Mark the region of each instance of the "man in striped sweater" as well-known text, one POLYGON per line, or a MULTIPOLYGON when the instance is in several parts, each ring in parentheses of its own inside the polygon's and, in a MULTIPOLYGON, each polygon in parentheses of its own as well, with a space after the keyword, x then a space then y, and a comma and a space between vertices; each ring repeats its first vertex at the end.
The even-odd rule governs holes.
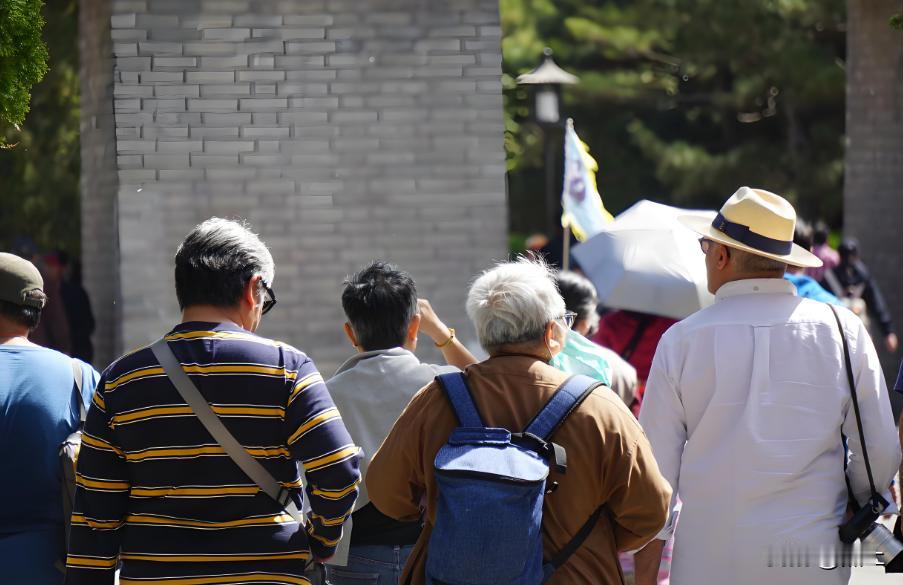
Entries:
POLYGON ((342 524, 352 509, 359 485, 358 453, 313 362, 298 349, 254 335, 263 315, 275 305, 273 260, 265 245, 241 223, 215 218, 198 225, 180 245, 175 258, 176 293, 183 312, 181 323, 165 336, 176 358, 228 430, 291 494, 300 510, 302 499, 298 462, 305 468, 310 509, 305 526, 299 526, 286 511, 246 476, 211 436, 173 386, 148 347, 122 357, 104 371, 87 419, 79 463, 66 584, 113 584, 116 567, 121 566, 120 583, 206 584, 245 583, 306 584, 305 566, 331 556, 340 537, 342 524))

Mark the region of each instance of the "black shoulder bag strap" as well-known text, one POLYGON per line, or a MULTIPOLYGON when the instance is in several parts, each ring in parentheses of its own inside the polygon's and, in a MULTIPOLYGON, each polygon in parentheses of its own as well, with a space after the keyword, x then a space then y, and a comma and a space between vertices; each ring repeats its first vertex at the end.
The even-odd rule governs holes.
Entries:
MULTIPOLYGON (((556 390, 555 394, 540 411, 527 427, 528 430, 535 429, 542 433, 542 438, 548 441, 565 420, 596 388, 604 386, 603 384, 586 376, 578 375, 570 378, 556 390), (556 402, 558 412, 554 421, 550 419, 543 422, 543 417, 551 415, 556 411, 556 402), (554 422, 550 428, 549 422, 554 422)), ((551 558, 544 566, 544 582, 548 580, 555 571, 565 564, 574 553, 580 548, 595 526, 604 509, 604 505, 599 505, 568 543, 551 558)), ((556 464, 560 461, 566 465, 566 459, 564 455, 564 449, 550 442, 549 445, 553 446, 556 464)), ((559 471, 564 473, 560 467, 559 471)))
POLYGON ((629 362, 638 345, 650 323, 651 317, 647 315, 637 315, 637 326, 631 338, 620 355, 625 361, 629 362))
MULTIPOLYGON (((859 405, 855 385, 849 348, 848 343, 840 317, 836 307, 829 304, 837 323, 842 342, 846 374, 851 395, 864 462, 872 494, 877 494, 874 482, 865 440, 859 405)), ((852 496, 852 489, 847 478, 847 484, 851 499, 854 503, 858 504, 852 496)))
POLYGON ((77 360, 73 359, 71 361, 71 366, 75 383, 74 392, 76 396, 79 410, 79 428, 83 427, 86 417, 86 409, 84 405, 84 401, 82 396, 83 386, 83 371, 80 364, 77 360))
POLYGON ((252 457, 227 429, 206 400, 185 372, 166 341, 162 338, 151 345, 151 349, 172 384, 205 428, 236 464, 260 489, 276 502, 300 525, 304 525, 304 517, 291 497, 291 493, 280 484, 257 460, 252 457))

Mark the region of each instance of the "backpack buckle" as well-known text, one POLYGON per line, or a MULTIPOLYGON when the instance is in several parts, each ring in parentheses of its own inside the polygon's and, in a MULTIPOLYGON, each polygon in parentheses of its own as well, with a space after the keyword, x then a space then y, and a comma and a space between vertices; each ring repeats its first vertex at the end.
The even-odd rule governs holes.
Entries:
POLYGON ((554 463, 555 468, 557 472, 562 474, 566 473, 567 463, 566 450, 561 446, 555 443, 547 441, 537 435, 526 432, 521 433, 511 433, 512 440, 520 444, 527 443, 533 449, 547 460, 554 463))

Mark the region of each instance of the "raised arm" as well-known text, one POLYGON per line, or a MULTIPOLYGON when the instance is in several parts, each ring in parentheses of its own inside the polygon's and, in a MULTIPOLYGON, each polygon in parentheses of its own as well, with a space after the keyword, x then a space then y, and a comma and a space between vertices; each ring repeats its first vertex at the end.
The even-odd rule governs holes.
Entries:
POLYGON ((403 521, 415 521, 421 516, 421 502, 426 489, 425 471, 423 467, 424 433, 422 418, 429 393, 435 391, 435 381, 417 393, 402 413, 369 464, 365 480, 369 497, 377 509, 388 516, 403 521))
POLYGON ((462 370, 478 361, 443 322, 436 314, 428 300, 424 299, 418 299, 418 309, 421 317, 420 330, 432 340, 442 353, 444 358, 449 365, 455 366, 462 370))

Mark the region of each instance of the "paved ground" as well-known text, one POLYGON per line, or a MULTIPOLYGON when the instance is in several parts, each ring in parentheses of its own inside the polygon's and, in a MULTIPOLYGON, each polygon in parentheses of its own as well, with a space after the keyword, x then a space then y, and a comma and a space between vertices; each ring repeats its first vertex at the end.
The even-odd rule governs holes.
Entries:
POLYGON ((853 569, 850 585, 884 585, 899 584, 903 583, 903 574, 888 575, 884 573, 883 568, 879 567, 866 567, 862 568, 857 568, 853 569))

